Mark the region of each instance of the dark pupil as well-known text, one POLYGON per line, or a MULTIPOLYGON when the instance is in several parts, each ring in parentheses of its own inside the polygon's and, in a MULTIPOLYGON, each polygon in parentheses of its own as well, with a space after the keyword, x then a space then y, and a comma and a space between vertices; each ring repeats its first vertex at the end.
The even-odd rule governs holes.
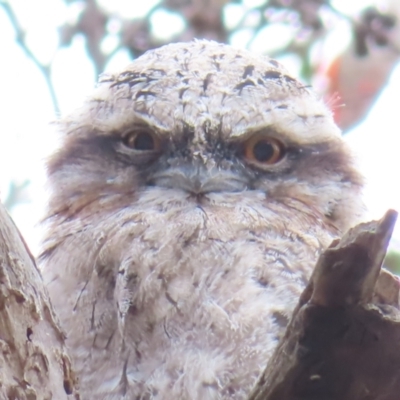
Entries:
POLYGON ((274 148, 269 142, 265 141, 259 141, 254 145, 253 150, 253 154, 255 159, 260 162, 265 162, 269 160, 273 157, 275 150, 274 148))
POLYGON ((153 150, 154 148, 154 142, 152 136, 147 133, 140 133, 135 137, 134 142, 134 148, 137 150, 153 150))

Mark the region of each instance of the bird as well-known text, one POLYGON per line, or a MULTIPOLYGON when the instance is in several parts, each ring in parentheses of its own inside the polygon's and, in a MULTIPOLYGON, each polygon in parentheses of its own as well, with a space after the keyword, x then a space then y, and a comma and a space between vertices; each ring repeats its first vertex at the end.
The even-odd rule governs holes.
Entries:
POLYGON ((363 177, 328 108, 312 89, 295 78, 276 60, 225 44, 204 40, 196 40, 186 43, 173 43, 147 52, 119 71, 103 73, 93 92, 80 107, 57 122, 61 144, 47 162, 49 198, 44 224, 45 232, 39 261, 44 281, 66 337, 67 346, 75 370, 82 399, 246 399, 266 366, 281 337, 319 256, 332 241, 362 219, 364 207, 362 199, 363 177))

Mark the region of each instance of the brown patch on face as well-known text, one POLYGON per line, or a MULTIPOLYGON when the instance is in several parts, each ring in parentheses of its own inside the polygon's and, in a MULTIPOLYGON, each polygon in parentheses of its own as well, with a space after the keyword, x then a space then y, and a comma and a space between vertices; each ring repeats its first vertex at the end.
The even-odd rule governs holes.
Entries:
POLYGON ((356 186, 363 186, 363 179, 360 173, 354 168, 353 159, 349 151, 341 140, 338 139, 336 142, 324 143, 306 148, 307 157, 303 157, 299 156, 295 165, 296 173, 300 179, 304 177, 307 180, 326 174, 336 174, 342 183, 348 182, 356 186))

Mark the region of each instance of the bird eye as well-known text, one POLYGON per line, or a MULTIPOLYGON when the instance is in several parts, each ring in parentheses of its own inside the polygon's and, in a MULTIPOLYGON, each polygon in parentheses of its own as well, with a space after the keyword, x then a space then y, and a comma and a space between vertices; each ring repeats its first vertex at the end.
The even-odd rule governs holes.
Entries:
POLYGON ((123 140, 124 145, 132 149, 139 151, 158 151, 160 148, 160 140, 153 134, 147 131, 131 131, 124 135, 123 140))
POLYGON ((270 165, 274 164, 278 162, 283 158, 284 154, 284 146, 281 142, 274 138, 268 137, 264 135, 255 135, 246 142, 244 152, 245 158, 249 161, 260 164, 265 165, 270 165))

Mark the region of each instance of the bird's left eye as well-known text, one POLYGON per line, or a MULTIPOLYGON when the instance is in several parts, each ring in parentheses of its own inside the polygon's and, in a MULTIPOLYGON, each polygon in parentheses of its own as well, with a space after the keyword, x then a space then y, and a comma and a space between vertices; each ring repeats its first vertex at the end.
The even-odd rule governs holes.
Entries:
POLYGON ((283 158, 285 151, 284 145, 281 142, 274 138, 268 137, 264 135, 255 135, 248 140, 244 145, 244 155, 247 160, 251 162, 263 165, 270 165, 274 164, 278 162, 283 158))
POLYGON ((133 131, 129 132, 124 135, 123 140, 124 145, 134 150, 141 151, 156 151, 160 150, 160 139, 150 132, 146 131, 138 131, 133 131))

